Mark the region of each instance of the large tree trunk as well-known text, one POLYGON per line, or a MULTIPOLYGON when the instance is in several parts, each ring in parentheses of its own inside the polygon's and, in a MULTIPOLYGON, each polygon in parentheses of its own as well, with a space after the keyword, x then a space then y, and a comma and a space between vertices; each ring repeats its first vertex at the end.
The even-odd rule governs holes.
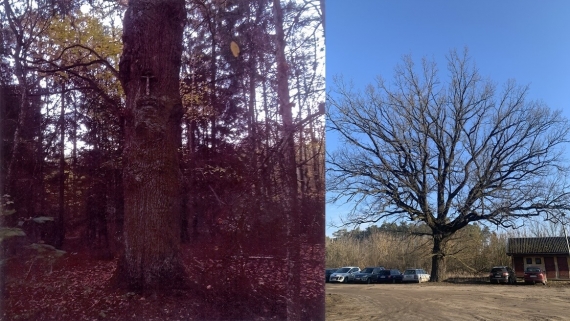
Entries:
POLYGON ((179 255, 180 235, 181 179, 177 148, 180 140, 181 102, 179 90, 179 76, 181 60, 183 27, 186 15, 184 0, 130 0, 124 19, 123 40, 124 46, 120 64, 121 79, 126 96, 124 163, 124 235, 125 249, 118 266, 116 280, 134 290, 152 290, 178 287, 185 284, 186 274, 179 255))
POLYGON ((437 233, 434 230, 433 237, 432 262, 432 269, 431 273, 430 282, 440 282, 445 280, 446 274, 446 251, 445 253, 447 243, 451 235, 447 234, 437 233))

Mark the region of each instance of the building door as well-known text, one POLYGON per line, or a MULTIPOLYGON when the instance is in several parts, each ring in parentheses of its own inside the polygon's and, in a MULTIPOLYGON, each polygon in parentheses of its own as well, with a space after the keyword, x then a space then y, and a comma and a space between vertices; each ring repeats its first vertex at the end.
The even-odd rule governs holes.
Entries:
POLYGON ((545 268, 547 276, 547 278, 553 278, 551 279, 557 278, 555 262, 554 261, 554 257, 544 257, 545 268))
POLYGON ((558 256, 557 259, 559 274, 559 278, 566 278, 566 279, 570 278, 569 272, 569 268, 567 256, 558 256))
POLYGON ((524 261, 522 256, 514 256, 513 258, 513 262, 515 273, 517 277, 524 277, 524 261))

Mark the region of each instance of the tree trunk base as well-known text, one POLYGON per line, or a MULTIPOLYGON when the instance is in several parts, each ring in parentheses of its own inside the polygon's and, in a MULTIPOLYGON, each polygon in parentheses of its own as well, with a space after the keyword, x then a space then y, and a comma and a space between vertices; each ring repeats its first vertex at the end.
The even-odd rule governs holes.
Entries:
POLYGON ((170 293, 166 290, 188 290, 190 286, 189 278, 184 266, 181 261, 177 260, 170 261, 166 260, 157 265, 153 268, 144 267, 144 269, 129 269, 125 258, 122 255, 119 259, 115 273, 110 281, 112 286, 118 288, 142 294, 153 294, 158 291, 162 293, 170 293))

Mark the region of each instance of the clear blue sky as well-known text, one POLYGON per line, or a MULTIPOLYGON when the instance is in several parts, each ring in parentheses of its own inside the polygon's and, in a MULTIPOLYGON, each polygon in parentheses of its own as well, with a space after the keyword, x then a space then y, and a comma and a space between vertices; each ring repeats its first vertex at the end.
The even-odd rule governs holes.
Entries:
MULTIPOLYGON (((326 72, 328 89, 333 88, 330 81, 334 75, 343 75, 345 79, 352 80, 356 88, 363 88, 379 75, 388 80, 392 78, 394 67, 401 62, 403 55, 410 54, 418 63, 423 56, 435 60, 441 72, 440 78, 445 79, 446 63, 445 56, 452 48, 460 51, 467 47, 481 74, 500 84, 510 79, 515 79, 519 85, 530 85, 529 99, 541 100, 553 109, 563 110, 566 117, 570 118, 570 0, 531 1, 527 0, 428 0, 326 0, 326 72)), ((338 228, 328 226, 332 222, 340 222, 338 216, 346 213, 347 208, 339 208, 335 205, 327 204, 327 236, 331 236, 338 228)), ((327 133, 327 150, 333 150, 336 145, 335 137, 327 133)))

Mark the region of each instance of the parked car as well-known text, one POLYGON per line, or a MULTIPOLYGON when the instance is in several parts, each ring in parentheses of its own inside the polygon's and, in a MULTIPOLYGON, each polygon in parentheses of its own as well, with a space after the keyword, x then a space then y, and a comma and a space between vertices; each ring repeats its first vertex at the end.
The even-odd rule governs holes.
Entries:
POLYGON ((385 269, 384 267, 366 267, 366 268, 357 273, 354 274, 354 282, 357 283, 366 283, 370 284, 372 282, 372 278, 385 269))
POLYGON ((348 267, 344 267, 340 268, 330 276, 329 282, 334 282, 345 283, 352 282, 354 279, 354 274, 360 272, 360 267, 349 266, 348 267))
POLYGON ((524 274, 524 279, 525 283, 529 284, 530 283, 534 284, 537 283, 541 283, 546 286, 547 280, 546 271, 542 270, 540 267, 530 266, 525 269, 524 274))
POLYGON ((326 283, 329 282, 330 276, 339 269, 337 268, 328 268, 326 269, 325 270, 325 281, 326 283))
POLYGON ((401 283, 403 278, 403 274, 397 269, 386 269, 388 270, 384 270, 380 271, 377 275, 374 275, 372 282, 379 283, 401 283))
POLYGON ((496 266, 491 269, 489 276, 490 280, 490 283, 500 283, 515 284, 516 282, 516 276, 514 270, 507 266, 496 266))
POLYGON ((406 269, 403 274, 402 281, 403 282, 418 282, 416 283, 426 282, 430 280, 430 274, 428 274, 425 270, 421 269, 406 269))

